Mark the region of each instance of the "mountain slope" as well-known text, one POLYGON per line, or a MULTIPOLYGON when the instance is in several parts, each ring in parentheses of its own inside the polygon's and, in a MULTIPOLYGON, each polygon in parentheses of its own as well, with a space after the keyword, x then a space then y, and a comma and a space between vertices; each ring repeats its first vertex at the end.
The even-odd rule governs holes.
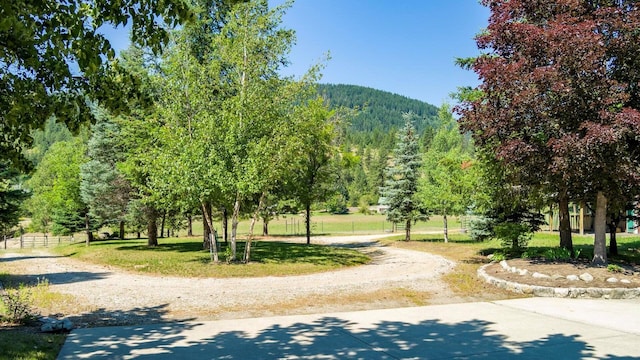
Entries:
POLYGON ((437 123, 437 107, 428 103, 384 91, 356 85, 332 84, 318 84, 318 91, 328 102, 332 108, 341 107, 356 108, 360 109, 358 115, 352 119, 351 123, 347 130, 348 136, 357 142, 363 141, 368 142, 372 140, 372 133, 391 133, 405 125, 401 114, 408 112, 414 112, 417 116, 414 124, 418 132, 422 134, 426 128, 433 128, 437 123))

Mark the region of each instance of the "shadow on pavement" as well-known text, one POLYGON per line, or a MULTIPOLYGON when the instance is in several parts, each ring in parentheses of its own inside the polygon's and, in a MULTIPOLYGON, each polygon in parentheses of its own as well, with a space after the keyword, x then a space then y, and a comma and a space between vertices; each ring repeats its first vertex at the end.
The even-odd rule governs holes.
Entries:
MULTIPOLYGON (((367 359, 400 359, 404 358, 423 359, 478 358, 582 359, 594 355, 593 347, 576 335, 552 334, 533 341, 523 342, 510 341, 506 336, 491 329, 492 322, 481 320, 472 320, 455 323, 444 323, 437 320, 427 320, 417 323, 383 321, 366 329, 358 328, 350 321, 336 317, 325 317, 308 323, 300 322, 288 326, 274 325, 252 333, 237 331, 224 331, 198 323, 176 323, 139 327, 110 328, 98 335, 89 329, 73 332, 69 337, 59 359, 73 359, 87 357, 142 359, 175 359, 179 358, 198 359, 252 359, 307 358, 340 359, 344 358, 367 359)), ((619 357, 608 355, 603 359, 633 359, 630 357, 619 357)))

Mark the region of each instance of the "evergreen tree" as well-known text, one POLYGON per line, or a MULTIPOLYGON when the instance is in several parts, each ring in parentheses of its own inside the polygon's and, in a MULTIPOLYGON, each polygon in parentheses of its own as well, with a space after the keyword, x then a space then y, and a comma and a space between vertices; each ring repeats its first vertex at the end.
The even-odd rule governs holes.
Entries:
POLYGON ((88 143, 87 150, 89 161, 81 166, 81 183, 80 190, 82 199, 89 207, 89 215, 100 224, 107 224, 120 223, 119 238, 124 239, 124 220, 130 196, 131 186, 115 165, 123 160, 124 151, 120 145, 120 131, 118 125, 105 119, 93 126, 93 134, 88 143))
POLYGON ((393 165, 387 168, 386 175, 385 186, 381 190, 381 196, 384 197, 384 204, 389 206, 387 213, 387 219, 394 223, 400 223, 404 222, 405 228, 405 240, 409 242, 410 236, 411 224, 428 218, 426 211, 417 197, 418 188, 419 170, 421 166, 421 161, 419 150, 418 138, 412 122, 414 116, 411 112, 403 115, 405 121, 405 125, 398 135, 398 141, 393 153, 393 165))
POLYGON ((14 181, 18 173, 13 169, 8 161, 0 160, 0 236, 9 235, 9 231, 16 225, 18 224, 20 212, 20 205, 26 194, 21 189, 14 187, 14 181))

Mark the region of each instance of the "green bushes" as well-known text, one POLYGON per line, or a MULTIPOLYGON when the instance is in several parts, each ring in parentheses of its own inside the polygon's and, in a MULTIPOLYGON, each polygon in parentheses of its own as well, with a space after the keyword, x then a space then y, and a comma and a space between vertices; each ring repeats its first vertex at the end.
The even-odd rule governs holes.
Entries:
POLYGON ((14 324, 25 324, 35 319, 36 315, 33 309, 33 298, 31 289, 23 284, 21 284, 17 289, 8 289, 0 290, 3 294, 0 294, 0 318, 4 322, 8 322, 14 324))

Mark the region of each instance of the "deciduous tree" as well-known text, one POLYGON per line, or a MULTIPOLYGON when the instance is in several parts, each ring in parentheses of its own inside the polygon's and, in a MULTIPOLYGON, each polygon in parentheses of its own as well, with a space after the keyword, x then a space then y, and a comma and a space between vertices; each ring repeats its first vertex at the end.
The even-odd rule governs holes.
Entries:
POLYGON ((464 214, 472 204, 472 193, 476 190, 475 181, 479 173, 469 150, 465 148, 465 138, 460 132, 456 121, 453 117, 448 106, 443 104, 439 112, 440 126, 424 155, 422 168, 423 172, 420 182, 419 195, 425 207, 431 212, 443 216, 444 222, 444 241, 448 243, 448 216, 453 215, 459 216, 464 214))
POLYGON ((181 0, 153 1, 127 0, 116 2, 98 0, 82 1, 75 0, 67 1, 46 0, 42 1, 2 0, 0 6, 0 102, 1 115, 0 131, 7 139, 0 144, 1 157, 20 163, 24 146, 30 144, 32 130, 43 126, 46 119, 54 115, 74 130, 85 120, 91 118, 91 112, 86 102, 85 95, 98 100, 112 110, 122 110, 122 99, 136 95, 136 85, 129 76, 119 76, 122 69, 110 61, 115 59, 115 53, 109 42, 100 31, 101 26, 119 26, 131 24, 132 41, 158 50, 168 39, 167 29, 191 18, 187 3, 181 0))
POLYGON ((472 67, 482 81, 480 98, 464 103, 461 109, 463 130, 472 132, 477 145, 490 151, 508 169, 507 178, 514 185, 521 184, 553 196, 560 206, 560 242, 563 247, 572 248, 568 209, 568 202, 590 192, 599 202, 596 206, 596 234, 594 242, 594 263, 606 263, 603 220, 607 217, 600 213, 606 211, 606 194, 623 178, 635 182, 639 180, 637 173, 637 135, 640 131, 640 116, 630 101, 637 96, 637 85, 628 80, 637 78, 637 71, 628 68, 637 56, 632 54, 637 45, 638 6, 635 2, 597 2, 570 0, 538 1, 510 0, 486 1, 491 11, 488 29, 477 37, 478 47, 488 52, 474 60, 472 67))

